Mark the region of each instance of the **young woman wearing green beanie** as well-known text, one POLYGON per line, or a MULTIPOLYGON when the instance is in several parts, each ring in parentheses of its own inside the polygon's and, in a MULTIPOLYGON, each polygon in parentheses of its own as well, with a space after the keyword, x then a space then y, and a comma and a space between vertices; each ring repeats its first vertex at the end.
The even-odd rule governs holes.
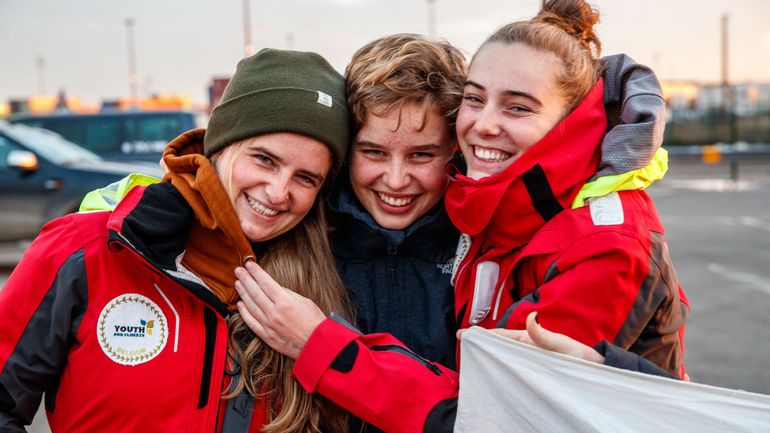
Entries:
POLYGON ((283 285, 312 300, 327 313, 349 311, 348 301, 334 266, 328 241, 321 194, 344 160, 350 129, 343 79, 322 57, 312 53, 265 50, 241 61, 219 105, 211 115, 208 129, 188 131, 169 144, 162 158, 169 171, 161 183, 132 188, 112 210, 67 215, 48 224, 27 251, 0 294, 0 431, 23 431, 33 418, 44 392, 48 419, 53 432, 236 432, 288 432, 345 431, 346 416, 323 399, 306 393, 291 377, 293 361, 263 344, 236 315, 233 269, 255 259, 283 285))

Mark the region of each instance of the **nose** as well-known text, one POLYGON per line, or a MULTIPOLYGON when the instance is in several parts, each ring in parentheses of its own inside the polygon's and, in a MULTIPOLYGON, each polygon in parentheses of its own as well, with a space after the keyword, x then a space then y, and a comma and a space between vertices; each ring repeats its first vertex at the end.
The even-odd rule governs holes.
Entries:
POLYGON ((271 205, 282 205, 289 201, 289 177, 281 176, 268 183, 265 188, 265 192, 271 205))
POLYGON ((407 187, 410 182, 410 175, 408 172, 408 166, 405 161, 394 158, 390 163, 383 178, 384 184, 393 191, 401 190, 407 187))
POLYGON ((500 134, 501 130, 499 123, 498 114, 489 104, 479 111, 475 120, 473 128, 476 133, 483 136, 495 136, 500 134))

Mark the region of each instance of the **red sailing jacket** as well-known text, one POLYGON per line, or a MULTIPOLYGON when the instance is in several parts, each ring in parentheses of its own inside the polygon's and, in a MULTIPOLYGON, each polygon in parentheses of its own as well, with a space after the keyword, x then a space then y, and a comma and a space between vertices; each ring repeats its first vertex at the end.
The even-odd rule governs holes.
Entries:
MULTIPOLYGON (((588 206, 570 209, 572 202, 600 165, 602 139, 606 127, 601 80, 583 102, 545 137, 501 173, 476 181, 458 175, 446 195, 447 213, 462 232, 469 234, 457 249, 462 258, 456 270, 456 310, 460 326, 508 327, 522 330, 527 313, 536 310, 543 326, 591 345, 606 339, 645 357, 678 376, 682 373, 683 331, 689 307, 672 268, 655 208, 644 191, 623 191, 591 200, 588 206)), ((457 373, 417 356, 391 336, 383 334, 363 335, 330 318, 315 330, 295 363, 294 374, 306 390, 320 393, 357 416, 387 432, 452 432, 458 388, 457 373)))
MULTIPOLYGON (((53 432, 198 432, 259 431, 265 420, 263 407, 257 406, 250 429, 230 430, 222 425, 238 425, 232 418, 225 420, 226 407, 235 406, 219 397, 230 381, 225 373, 227 334, 224 306, 205 287, 173 269, 173 254, 169 261, 142 246, 147 242, 163 242, 159 225, 171 226, 175 240, 185 224, 169 220, 182 199, 160 200, 163 206, 146 206, 150 190, 173 188, 168 184, 133 189, 114 211, 67 215, 48 224, 30 247, 0 293, 0 431, 24 431, 23 425, 31 422, 44 392, 48 419, 53 432), (130 222, 131 232, 125 231, 130 222)), ((245 418, 240 427, 249 424, 245 409, 239 408, 245 418)))

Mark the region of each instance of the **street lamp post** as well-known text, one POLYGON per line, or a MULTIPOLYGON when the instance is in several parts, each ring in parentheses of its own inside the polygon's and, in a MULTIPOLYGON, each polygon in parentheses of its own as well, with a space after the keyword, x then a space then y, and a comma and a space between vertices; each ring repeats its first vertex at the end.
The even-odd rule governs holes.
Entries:
POLYGON ((729 33, 729 18, 728 14, 723 14, 721 22, 722 38, 721 36, 722 78, 724 111, 726 116, 728 130, 727 135, 727 141, 734 143, 737 139, 737 129, 734 106, 735 95, 729 79, 729 41, 728 37, 729 33))
POLYGON ((134 35, 134 18, 126 18, 125 22, 127 33, 127 50, 129 74, 129 85, 131 105, 137 104, 138 100, 138 74, 136 68, 136 57, 134 35))
POLYGON ((435 4, 436 0, 427 0, 428 8, 428 34, 430 38, 436 38, 436 25, 435 8, 435 4))
POLYGON ((255 49, 253 42, 252 43, 251 26, 250 0, 243 0, 243 8, 244 30, 244 54, 247 58, 255 53, 255 49))
POLYGON ((42 95, 46 95, 45 76, 45 61, 43 55, 37 57, 36 62, 37 66, 38 78, 38 94, 42 95))

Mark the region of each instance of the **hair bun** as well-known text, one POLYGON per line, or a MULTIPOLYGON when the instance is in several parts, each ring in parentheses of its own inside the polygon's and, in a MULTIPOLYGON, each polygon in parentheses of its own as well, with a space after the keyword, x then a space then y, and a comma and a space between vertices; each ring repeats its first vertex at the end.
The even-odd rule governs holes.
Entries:
POLYGON ((598 37, 593 30, 593 26, 600 22, 599 14, 593 7, 583 0, 544 0, 541 10, 534 19, 560 28, 577 39, 585 49, 598 58, 601 51, 601 44, 598 37))

